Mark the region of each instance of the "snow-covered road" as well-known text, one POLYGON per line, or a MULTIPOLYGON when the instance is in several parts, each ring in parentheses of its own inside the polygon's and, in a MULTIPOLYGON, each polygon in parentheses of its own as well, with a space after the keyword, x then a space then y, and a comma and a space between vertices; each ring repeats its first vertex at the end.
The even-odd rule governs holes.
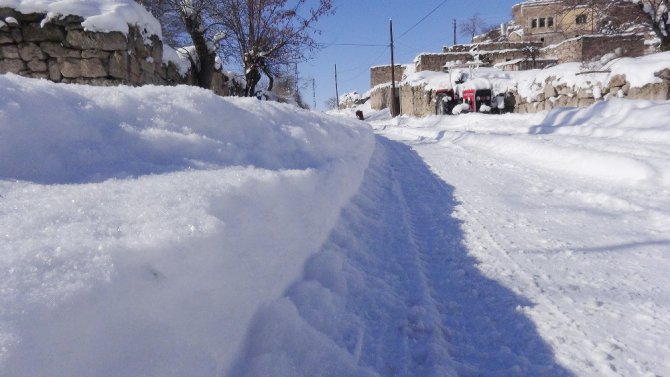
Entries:
POLYGON ((485 275, 529 301, 517 309, 530 319, 541 337, 553 351, 559 364, 578 376, 655 376, 669 374, 670 337, 670 193, 668 181, 670 131, 664 121, 669 113, 668 103, 621 102, 584 110, 566 110, 553 113, 543 122, 543 115, 528 116, 512 115, 491 117, 472 115, 461 117, 373 121, 382 134, 410 144, 440 178, 455 188, 455 216, 461 220, 467 253, 478 261, 478 269, 485 275))
POLYGON ((235 375, 258 376, 271 364, 274 375, 377 376, 438 376, 471 375, 504 376, 518 375, 537 376, 544 375, 561 376, 570 374, 554 361, 552 351, 520 308, 529 307, 533 304, 479 271, 476 260, 465 249, 462 222, 452 216, 457 206, 452 187, 433 174, 417 154, 403 144, 378 137, 374 154, 360 190, 343 212, 340 222, 322 249, 308 261, 303 280, 289 289, 287 297, 274 304, 251 328, 246 352, 239 361, 235 375), (267 319, 281 311, 276 307, 284 307, 285 315, 274 323, 267 319), (262 346, 265 339, 279 339, 270 346, 262 346))

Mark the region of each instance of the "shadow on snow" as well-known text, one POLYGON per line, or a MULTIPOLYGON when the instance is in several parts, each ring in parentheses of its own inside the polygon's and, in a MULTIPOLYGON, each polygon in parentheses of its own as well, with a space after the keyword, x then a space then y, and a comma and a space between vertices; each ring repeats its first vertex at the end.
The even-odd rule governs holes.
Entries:
POLYGON ((461 223, 452 216, 456 205, 452 187, 434 175, 421 159, 410 147, 378 136, 376 150, 359 191, 342 213, 340 221, 322 248, 306 264, 303 279, 288 290, 287 297, 270 304, 257 313, 248 331, 246 344, 229 375, 248 376, 271 372, 273 376, 446 376, 453 375, 482 376, 571 376, 570 372, 559 365, 534 325, 519 309, 533 304, 481 273, 464 245, 461 223))

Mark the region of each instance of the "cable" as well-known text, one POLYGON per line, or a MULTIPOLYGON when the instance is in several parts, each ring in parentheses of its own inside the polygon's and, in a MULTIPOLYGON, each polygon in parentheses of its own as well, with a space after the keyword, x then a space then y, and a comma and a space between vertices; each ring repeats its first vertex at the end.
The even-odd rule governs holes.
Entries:
POLYGON ((421 23, 431 15, 438 9, 448 2, 448 0, 445 0, 437 6, 422 18, 416 23, 399 36, 396 38, 399 39, 401 38, 421 23))
POLYGON ((325 43, 321 44, 318 44, 323 47, 340 46, 347 46, 366 47, 386 47, 389 45, 387 44, 371 44, 351 43, 330 43, 326 44, 325 43))

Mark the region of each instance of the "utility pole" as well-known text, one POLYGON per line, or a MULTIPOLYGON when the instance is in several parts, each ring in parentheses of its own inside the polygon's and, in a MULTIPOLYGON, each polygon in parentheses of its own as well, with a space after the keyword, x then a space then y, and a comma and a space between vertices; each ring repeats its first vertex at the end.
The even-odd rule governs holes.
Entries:
POLYGON ((394 52, 393 29, 392 20, 390 19, 390 39, 391 61, 391 75, 392 83, 391 87, 392 89, 391 112, 391 116, 394 117, 398 116, 400 113, 400 107, 399 94, 397 91, 395 84, 395 75, 394 52))
POLYGON ((315 85, 315 80, 316 79, 312 78, 312 82, 313 98, 313 109, 316 110, 316 102, 315 85))
POLYGON ((453 45, 456 45, 457 41, 457 35, 456 37, 457 31, 457 26, 456 19, 452 19, 453 29, 453 45))
POLYGON ((337 77, 337 66, 335 63, 335 85, 336 95, 337 107, 338 111, 340 107, 339 98, 338 86, 337 77))

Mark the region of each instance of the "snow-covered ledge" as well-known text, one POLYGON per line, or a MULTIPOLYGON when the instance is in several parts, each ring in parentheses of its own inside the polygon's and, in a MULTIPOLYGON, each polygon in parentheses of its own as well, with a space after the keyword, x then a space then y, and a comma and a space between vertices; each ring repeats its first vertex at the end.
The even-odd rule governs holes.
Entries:
POLYGON ((160 25, 144 8, 132 1, 97 0, 84 2, 77 1, 15 0, 0 0, 0 74, 9 72, 29 77, 48 79, 57 82, 102 85, 128 84, 132 85, 177 83, 183 80, 178 73, 176 66, 170 69, 164 64, 160 25))
MULTIPOLYGON (((8 72, 28 77, 47 79, 56 82, 108 86, 124 84, 136 86, 150 84, 170 85, 191 83, 190 64, 185 64, 171 48, 163 46, 160 23, 142 6, 131 0, 89 0, 85 2, 72 0, 0 0, 0 74, 8 72)), ((220 95, 229 95, 225 75, 215 80, 216 87, 212 89, 220 95)))

